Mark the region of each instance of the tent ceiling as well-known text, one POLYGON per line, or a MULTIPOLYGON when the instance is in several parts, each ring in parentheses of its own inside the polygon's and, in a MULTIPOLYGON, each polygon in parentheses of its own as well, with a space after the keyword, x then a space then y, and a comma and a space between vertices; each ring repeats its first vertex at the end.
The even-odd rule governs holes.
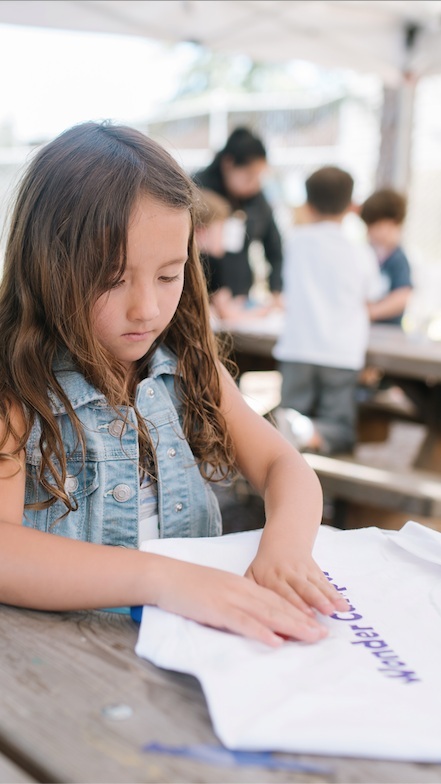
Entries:
POLYGON ((195 41, 215 51, 246 54, 256 61, 278 62, 293 59, 309 60, 325 66, 349 68, 378 74, 386 84, 398 85, 405 70, 419 76, 441 72, 441 0, 312 0, 14 0, 0 0, 0 23, 5 23, 140 36, 170 42, 195 41))

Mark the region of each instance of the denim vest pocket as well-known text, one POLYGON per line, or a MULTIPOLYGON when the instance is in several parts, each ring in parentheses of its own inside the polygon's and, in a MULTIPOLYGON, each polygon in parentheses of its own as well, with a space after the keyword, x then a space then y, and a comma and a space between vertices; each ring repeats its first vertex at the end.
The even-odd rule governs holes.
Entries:
MULTIPOLYGON (((77 508, 63 517, 67 510, 63 502, 59 500, 46 509, 41 510, 31 509, 25 509, 24 524, 37 529, 70 538, 88 541, 92 538, 90 528, 92 522, 89 517, 91 495, 99 489, 99 475, 97 463, 90 461, 83 462, 81 461, 69 460, 67 466, 67 475, 65 485, 65 489, 77 508)), ((26 498, 33 498, 37 504, 50 499, 50 495, 45 491, 37 480, 39 465, 27 465, 26 498)))

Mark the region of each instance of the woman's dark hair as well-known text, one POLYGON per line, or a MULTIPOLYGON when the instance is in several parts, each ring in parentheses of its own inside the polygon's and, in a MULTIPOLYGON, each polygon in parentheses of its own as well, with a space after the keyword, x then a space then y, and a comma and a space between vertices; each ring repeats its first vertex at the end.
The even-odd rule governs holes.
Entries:
MULTIPOLYGON (((66 479, 66 457, 60 431, 50 403, 54 394, 61 400, 84 452, 84 436, 81 425, 54 372, 54 362, 59 352, 67 352, 87 381, 103 393, 113 408, 134 405, 133 391, 127 389, 125 369, 98 341, 94 334, 92 312, 95 302, 124 274, 129 221, 139 198, 146 195, 173 209, 190 211, 191 227, 183 290, 174 318, 147 355, 138 362, 138 378, 146 377, 151 354, 159 343, 164 343, 176 354, 178 363, 179 394, 183 401, 183 429, 204 475, 226 475, 234 471, 234 451, 220 409, 220 386, 217 345, 211 329, 205 278, 193 237, 195 185, 166 150, 134 128, 106 123, 87 122, 67 130, 37 152, 21 181, 11 221, 0 291, 0 417, 4 423, 4 436, 0 446, 0 460, 15 459, 26 446, 36 415, 42 427, 40 480, 53 499, 50 504, 61 498, 70 512, 73 504, 63 487, 66 479), (11 407, 21 410, 25 423, 25 433, 19 438, 11 422, 11 407), (3 450, 11 434, 19 444, 12 455, 3 450)), ((145 422, 138 416, 141 461, 150 466, 155 455, 145 422)))
POLYGON ((225 145, 216 157, 222 158, 228 156, 231 158, 236 166, 244 166, 257 160, 266 159, 267 156, 265 147, 261 139, 256 136, 248 129, 244 127, 238 127, 230 134, 225 145))
POLYGON ((227 158, 232 162, 235 167, 246 166, 256 161, 266 160, 267 156, 265 147, 262 141, 257 137, 248 129, 244 127, 238 127, 231 133, 222 149, 218 151, 212 160, 204 170, 198 173, 204 175, 201 182, 197 172, 195 176, 195 180, 201 187, 210 188, 223 195, 231 202, 231 195, 227 193, 223 175, 223 163, 227 158))

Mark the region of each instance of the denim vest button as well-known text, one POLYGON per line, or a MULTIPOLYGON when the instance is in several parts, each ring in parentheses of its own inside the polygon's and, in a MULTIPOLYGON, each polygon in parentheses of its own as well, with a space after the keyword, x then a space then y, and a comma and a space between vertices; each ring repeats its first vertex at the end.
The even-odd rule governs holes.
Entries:
POLYGON ((113 496, 116 501, 121 503, 125 502, 131 498, 132 494, 131 489, 128 485, 124 484, 118 484, 113 490, 113 496))
POLYGON ((152 387, 148 387, 147 390, 147 394, 149 397, 153 397, 155 394, 155 392, 153 388, 152 387))
POLYGON ((78 479, 77 477, 68 475, 66 478, 65 485, 64 483, 64 488, 67 494, 74 493, 77 489, 79 484, 78 479))
POLYGON ((183 507, 183 504, 180 502, 179 502, 175 504, 174 510, 177 512, 178 512, 182 511, 183 507))
POLYGON ((111 421, 108 427, 108 431, 110 435, 116 438, 119 438, 125 434, 127 427, 123 420, 116 419, 111 421))
POLYGON ((176 455, 176 449, 172 447, 170 447, 167 452, 168 457, 170 458, 174 458, 176 455))

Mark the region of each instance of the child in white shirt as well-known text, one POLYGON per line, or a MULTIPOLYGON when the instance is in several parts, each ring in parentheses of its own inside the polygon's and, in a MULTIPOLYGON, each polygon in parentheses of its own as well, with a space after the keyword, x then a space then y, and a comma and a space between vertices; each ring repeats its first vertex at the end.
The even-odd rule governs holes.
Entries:
POLYGON ((298 448, 312 450, 327 454, 352 450, 356 439, 356 410, 355 391, 359 372, 364 365, 369 331, 368 302, 378 298, 381 284, 375 254, 367 244, 357 244, 346 236, 341 223, 352 206, 353 179, 350 174, 334 166, 327 166, 313 173, 306 181, 307 203, 310 219, 308 224, 293 228, 286 240, 283 274, 283 294, 286 312, 283 331, 274 349, 282 377, 281 409, 276 412, 276 421, 281 430, 298 448))

